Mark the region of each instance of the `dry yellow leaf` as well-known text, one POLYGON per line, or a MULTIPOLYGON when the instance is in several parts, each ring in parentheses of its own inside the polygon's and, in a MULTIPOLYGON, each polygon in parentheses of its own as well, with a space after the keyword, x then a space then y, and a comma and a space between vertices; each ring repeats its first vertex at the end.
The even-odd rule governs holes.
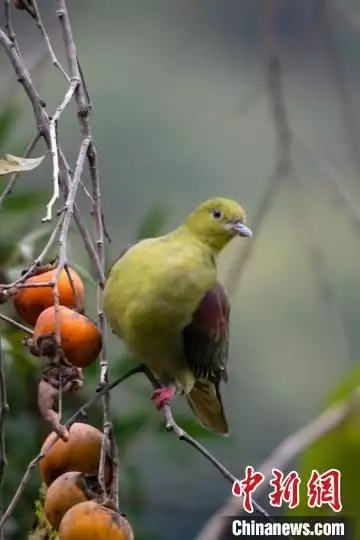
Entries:
POLYGON ((45 156, 42 156, 38 158, 24 158, 6 154, 4 159, 0 159, 0 175, 31 170, 37 167, 41 163, 45 156))

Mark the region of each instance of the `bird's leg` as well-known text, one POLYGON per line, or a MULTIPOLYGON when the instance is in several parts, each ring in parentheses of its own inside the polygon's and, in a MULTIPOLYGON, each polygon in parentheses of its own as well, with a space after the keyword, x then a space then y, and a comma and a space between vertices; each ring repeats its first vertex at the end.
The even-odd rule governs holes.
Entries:
POLYGON ((155 389, 151 397, 151 399, 155 402, 156 406, 159 410, 164 408, 165 405, 168 405, 175 395, 177 391, 177 389, 175 385, 171 385, 164 387, 155 389))
POLYGON ((141 363, 140 368, 144 373, 152 385, 154 389, 151 398, 155 403, 157 408, 160 410, 164 408, 171 401, 178 391, 176 385, 170 384, 164 387, 160 382, 146 365, 142 364, 141 363))

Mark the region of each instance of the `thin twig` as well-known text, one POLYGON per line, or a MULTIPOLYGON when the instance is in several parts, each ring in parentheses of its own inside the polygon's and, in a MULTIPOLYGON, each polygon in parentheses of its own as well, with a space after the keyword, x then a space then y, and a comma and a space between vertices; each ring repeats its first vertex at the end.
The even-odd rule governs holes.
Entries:
MULTIPOLYGON (((19 81, 23 86, 26 93, 32 105, 37 122, 37 126, 44 138, 49 150, 51 150, 51 145, 49 129, 49 118, 44 108, 44 102, 39 95, 33 83, 30 75, 19 52, 15 50, 11 41, 2 28, 0 26, 0 42, 13 66, 19 81)), ((77 226, 82 237, 84 244, 99 280, 104 281, 104 274, 90 236, 81 218, 76 203, 74 206, 74 219, 77 226)), ((68 164, 64 155, 59 147, 59 159, 60 171, 59 177, 60 187, 66 197, 68 192, 68 187, 71 183, 68 164)))
POLYGON ((110 449, 112 464, 112 483, 110 495, 116 507, 119 511, 119 453, 114 431, 113 427, 110 433, 110 449))
POLYGON ((5 315, 1 313, 0 314, 0 319, 1 319, 10 324, 25 332, 26 333, 31 336, 33 335, 33 331, 29 328, 16 321, 5 315))
POLYGON ((53 49, 49 38, 45 28, 42 21, 39 10, 37 5, 36 0, 31 0, 31 2, 36 22, 37 26, 39 29, 44 39, 53 65, 57 68, 67 81, 70 85, 70 79, 68 75, 58 60, 55 54, 53 49))
POLYGON ((15 48, 18 48, 15 35, 12 24, 11 9, 11 0, 4 0, 5 22, 5 30, 9 38, 13 44, 15 48))
MULTIPOLYGON (((80 182, 83 171, 86 154, 90 142, 90 138, 85 138, 81 145, 72 182, 68 194, 63 213, 63 219, 58 241, 59 247, 59 262, 54 275, 54 285, 53 290, 55 317, 55 338, 57 345, 57 353, 59 356, 61 349, 60 316, 60 307, 58 285, 58 281, 61 273, 67 264, 67 239, 70 225, 74 211, 75 198, 80 182)), ((59 394, 58 398, 59 402, 59 420, 60 422, 62 407, 62 391, 61 368, 59 371, 59 394)))
POLYGON ((42 220, 42 222, 52 221, 52 209, 54 204, 59 197, 60 193, 59 184, 59 161, 57 135, 57 123, 65 109, 69 104, 79 83, 79 79, 72 79, 68 90, 65 95, 63 101, 57 109, 54 115, 50 120, 49 127, 52 160, 53 162, 53 194, 47 206, 47 211, 46 215, 42 220))
MULTIPOLYGON (((57 12, 62 30, 70 74, 73 79, 82 81, 75 90, 75 98, 78 108, 78 118, 84 135, 91 138, 90 112, 89 102, 90 98, 85 83, 85 79, 80 67, 70 21, 65 0, 56 0, 57 12)), ((96 250, 101 268, 104 272, 104 237, 100 190, 99 173, 97 163, 97 153, 92 139, 87 150, 87 155, 92 184, 92 196, 94 203, 92 211, 96 241, 96 250)), ((104 415, 103 420, 103 438, 99 468, 99 482, 105 498, 107 495, 105 481, 105 471, 106 457, 111 447, 110 435, 112 428, 110 413, 110 393, 105 393, 103 400, 104 415)), ((100 383, 104 388, 108 383, 108 362, 106 352, 105 322, 102 304, 102 298, 104 282, 98 279, 98 287, 97 296, 99 328, 102 335, 103 346, 100 355, 100 383)))
POLYGON ((28 277, 33 274, 34 270, 43 263, 45 258, 54 244, 57 237, 63 221, 64 216, 62 214, 59 219, 47 242, 42 251, 30 267, 21 277, 9 284, 0 284, 0 290, 9 289, 14 287, 18 287, 25 282, 28 277))
POLYGON ((72 217, 74 213, 75 196, 79 185, 84 166, 86 155, 90 142, 90 138, 85 138, 82 143, 79 153, 73 178, 65 205, 63 215, 64 216, 61 228, 58 242, 60 247, 59 252, 61 264, 65 264, 67 261, 67 245, 66 241, 72 217))
POLYGON ((75 286, 74 282, 68 263, 65 263, 64 268, 71 287, 73 296, 74 296, 75 300, 76 309, 79 311, 83 308, 82 304, 80 300, 78 292, 75 286))
POLYGON ((80 75, 81 81, 81 83, 83 87, 87 102, 87 104, 90 110, 92 109, 92 103, 90 95, 88 91, 88 90, 82 67, 78 58, 77 56, 77 62, 78 70, 80 75))
MULTIPOLYGON (((91 179, 93 187, 93 197, 94 201, 93 212, 94 228, 96 239, 96 244, 98 256, 103 270, 105 265, 104 244, 104 235, 101 205, 100 184, 97 163, 96 150, 93 145, 88 148, 88 159, 91 179)), ((106 450, 108 447, 112 450, 117 445, 113 437, 110 441, 110 435, 113 431, 110 413, 110 393, 105 393, 103 400, 103 429, 104 433, 101 456, 99 467, 99 482, 103 490, 106 495, 105 476, 106 450)), ((100 355, 100 384, 105 387, 108 383, 108 363, 106 347, 106 329, 103 308, 103 290, 104 284, 98 281, 97 293, 98 319, 99 326, 103 339, 103 346, 100 355)), ((114 472, 116 476, 113 483, 113 487, 118 481, 118 469, 116 466, 116 458, 111 451, 111 460, 112 459, 115 465, 114 472)), ((118 498, 112 493, 114 499, 118 498)), ((115 452, 118 453, 116 448, 115 452)))

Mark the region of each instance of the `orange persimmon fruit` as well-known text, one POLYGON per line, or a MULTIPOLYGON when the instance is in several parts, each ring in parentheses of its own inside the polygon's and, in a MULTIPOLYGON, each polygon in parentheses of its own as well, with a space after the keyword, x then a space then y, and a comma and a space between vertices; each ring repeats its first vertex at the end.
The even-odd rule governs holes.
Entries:
MULTIPOLYGON (((78 471, 82 473, 95 474, 98 472, 100 460, 103 433, 96 428, 90 425, 82 423, 74 423, 69 429, 69 437, 67 442, 58 439, 49 450, 47 450, 56 437, 55 431, 49 434, 42 446, 41 451, 46 453, 40 461, 39 466, 43 481, 48 487, 57 478, 65 472, 78 471)), ((107 458, 105 473, 107 484, 111 482, 112 474, 111 460, 107 458)))
MULTIPOLYGON (((13 298, 13 304, 16 311, 21 318, 27 323, 34 326, 40 314, 47 308, 54 304, 53 287, 27 287, 18 289, 13 298)), ((65 268, 60 273, 58 281, 59 303, 70 308, 77 308, 82 309, 84 298, 84 286, 80 277, 73 269, 69 268, 69 272, 76 294, 75 295, 65 268)), ((23 285, 32 285, 47 282, 52 282, 55 277, 56 269, 29 277, 23 285)))
POLYGON ((84 490, 85 479, 83 473, 71 471, 63 474, 56 479, 49 487, 46 493, 44 505, 45 514, 49 522, 54 529, 58 530, 61 521, 66 512, 76 504, 89 500, 89 498, 84 490))
POLYGON ((120 514, 93 501, 86 501, 78 504, 74 506, 66 513, 61 522, 59 530, 59 540, 82 540, 86 538, 86 540, 134 540, 134 535, 131 527, 128 521, 120 514))
MULTIPOLYGON (((97 326, 87 317, 64 306, 59 306, 59 320, 61 343, 62 349, 67 360, 76 367, 81 368, 87 367, 97 359, 102 347, 102 338, 101 333, 97 326)), ((43 311, 38 318, 34 330, 34 342, 36 347, 41 351, 41 342, 50 335, 55 335, 56 329, 56 314, 55 307, 51 306, 43 311)))

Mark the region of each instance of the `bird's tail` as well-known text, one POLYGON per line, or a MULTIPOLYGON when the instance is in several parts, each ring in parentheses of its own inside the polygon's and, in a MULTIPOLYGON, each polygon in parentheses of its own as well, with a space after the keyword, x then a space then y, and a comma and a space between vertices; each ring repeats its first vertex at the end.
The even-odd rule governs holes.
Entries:
POLYGON ((219 383, 213 383, 205 379, 201 379, 196 381, 190 393, 186 395, 189 405, 200 422, 205 428, 222 435, 228 435, 229 430, 225 414, 219 389, 219 383))

